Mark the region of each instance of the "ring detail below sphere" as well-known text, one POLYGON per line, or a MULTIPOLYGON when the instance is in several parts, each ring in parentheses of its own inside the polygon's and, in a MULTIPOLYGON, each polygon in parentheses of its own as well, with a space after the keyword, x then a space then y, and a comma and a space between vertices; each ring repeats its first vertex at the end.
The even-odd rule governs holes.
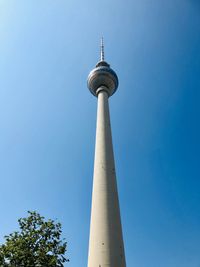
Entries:
POLYGON ((87 82, 88 87, 92 94, 96 96, 98 95, 97 91, 101 86, 105 86, 107 89, 109 96, 113 95, 117 89, 118 85, 118 78, 116 74, 110 67, 104 66, 100 66, 98 67, 97 67, 89 73, 88 79, 87 82))

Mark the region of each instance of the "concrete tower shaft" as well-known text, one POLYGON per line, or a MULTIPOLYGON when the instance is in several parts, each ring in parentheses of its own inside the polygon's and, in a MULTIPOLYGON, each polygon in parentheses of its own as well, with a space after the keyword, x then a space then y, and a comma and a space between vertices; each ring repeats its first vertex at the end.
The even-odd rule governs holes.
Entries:
POLYGON ((125 259, 121 223, 117 188, 114 158, 113 151, 111 130, 109 110, 108 97, 107 89, 103 86, 99 88, 98 99, 97 119, 96 138, 95 154, 94 173, 93 182, 92 205, 89 246, 88 267, 126 267, 125 259))

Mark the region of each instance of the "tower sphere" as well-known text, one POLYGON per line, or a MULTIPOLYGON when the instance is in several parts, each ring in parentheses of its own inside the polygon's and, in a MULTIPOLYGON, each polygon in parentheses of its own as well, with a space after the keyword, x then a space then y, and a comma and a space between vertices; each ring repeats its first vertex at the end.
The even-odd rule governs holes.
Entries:
POLYGON ((101 87, 104 87, 104 90, 106 90, 109 96, 113 95, 117 89, 118 85, 118 78, 115 72, 111 69, 109 64, 103 60, 101 60, 101 61, 97 63, 96 67, 90 72, 88 77, 87 84, 89 89, 94 96, 97 96, 99 91, 101 90, 101 87))

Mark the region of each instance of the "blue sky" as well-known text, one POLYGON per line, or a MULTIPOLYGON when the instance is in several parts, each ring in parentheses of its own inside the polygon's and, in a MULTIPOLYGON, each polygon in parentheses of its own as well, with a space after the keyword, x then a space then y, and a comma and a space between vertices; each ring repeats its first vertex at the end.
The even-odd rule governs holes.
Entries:
POLYGON ((200 146, 199 105, 200 91, 200 3, 196 0, 170 0, 166 1, 154 0, 116 1, 36 0, 0 0, 0 192, 0 240, 3 241, 3 236, 17 229, 17 218, 25 216, 27 210, 36 210, 47 218, 57 218, 63 224, 63 233, 68 242, 69 267, 86 266, 87 260, 95 135, 96 111, 96 100, 89 92, 86 86, 87 76, 98 60, 100 36, 104 35, 105 43, 105 57, 118 74, 120 85, 118 91, 110 100, 110 105, 115 156, 125 245, 127 266, 148 267, 200 267, 200 146))

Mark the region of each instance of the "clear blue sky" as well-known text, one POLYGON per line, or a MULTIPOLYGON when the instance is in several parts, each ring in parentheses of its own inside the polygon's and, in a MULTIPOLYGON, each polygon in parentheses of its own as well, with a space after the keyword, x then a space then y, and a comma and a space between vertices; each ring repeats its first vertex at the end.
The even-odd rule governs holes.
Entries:
POLYGON ((103 33, 105 41, 105 57, 118 74, 120 83, 119 89, 110 101, 113 137, 127 263, 128 267, 200 267, 200 127, 199 123, 200 109, 200 6, 199 0, 134 0, 121 1, 107 0, 78 0, 0 0, 0 191, 0 241, 7 234, 17 229, 17 218, 25 216, 27 210, 36 210, 48 218, 57 218, 63 225, 63 231, 69 245, 68 254, 70 261, 66 266, 73 267, 86 266, 88 245, 92 182, 96 115, 96 98, 91 95, 86 86, 87 75, 97 62, 99 55, 99 40, 103 33))

